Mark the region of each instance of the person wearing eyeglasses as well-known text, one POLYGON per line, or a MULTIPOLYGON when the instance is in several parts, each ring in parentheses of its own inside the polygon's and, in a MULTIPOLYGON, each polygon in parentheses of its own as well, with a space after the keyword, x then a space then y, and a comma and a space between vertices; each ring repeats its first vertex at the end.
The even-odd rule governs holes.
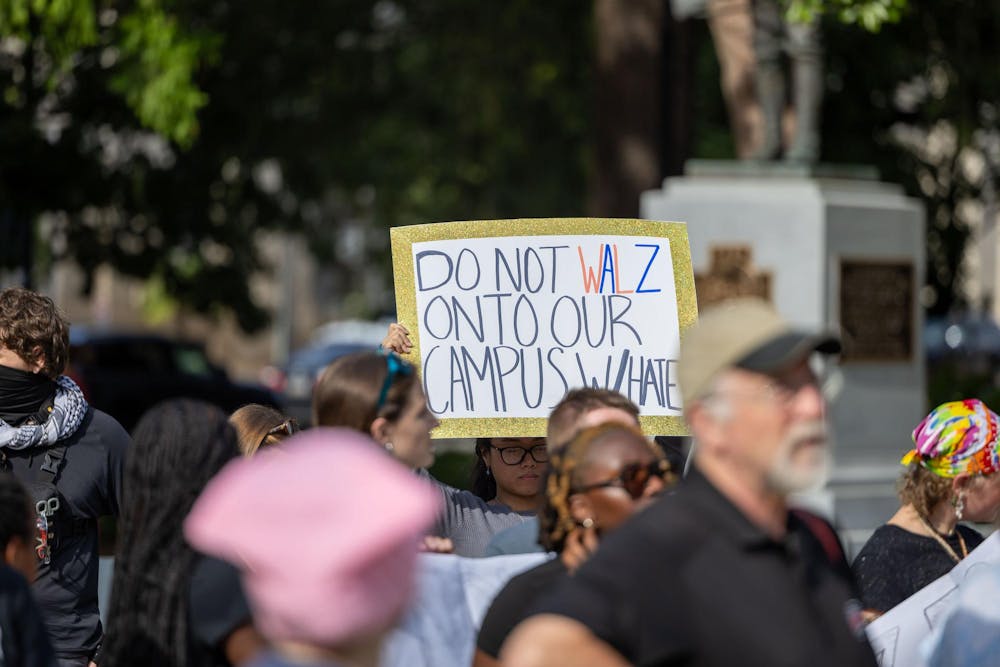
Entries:
POLYGON ((669 466, 658 449, 648 441, 636 427, 617 423, 607 423, 582 430, 559 454, 553 456, 546 485, 546 502, 539 516, 541 523, 541 539, 545 548, 558 554, 556 558, 514 577, 495 598, 485 616, 478 637, 473 667, 494 667, 502 644, 510 632, 524 617, 540 594, 548 589, 564 575, 575 570, 596 545, 600 537, 615 530, 634 513, 645 507, 667 487, 669 466))
POLYGON ((822 485, 829 466, 829 446, 825 419, 826 401, 811 361, 816 354, 836 354, 841 347, 835 335, 796 329, 761 299, 743 298, 725 302, 700 313, 698 321, 682 334, 678 374, 684 410, 695 444, 691 469, 678 485, 614 532, 572 576, 564 578, 538 600, 531 616, 512 631, 501 651, 501 662, 522 667, 658 665, 809 667, 874 666, 878 664, 866 639, 858 589, 834 528, 819 516, 790 508, 789 495, 822 485))
POLYGON ((516 511, 535 514, 544 501, 542 482, 549 465, 549 455, 545 438, 496 437, 492 438, 477 438, 475 448, 476 459, 473 469, 472 492, 487 502, 505 505, 516 511))
MULTIPOLYGON (((590 427, 610 422, 639 427, 639 408, 625 396, 612 390, 584 387, 570 390, 551 411, 547 425, 548 454, 553 455, 570 441, 576 433, 590 427)), ((484 555, 488 557, 493 556, 540 552, 545 550, 539 542, 540 531, 538 518, 533 518, 505 530, 495 535, 487 546, 484 555)))
POLYGON ((285 415, 272 407, 260 404, 248 404, 234 411, 229 417, 229 421, 236 431, 240 449, 245 457, 253 456, 259 449, 276 444, 300 430, 296 420, 285 415))

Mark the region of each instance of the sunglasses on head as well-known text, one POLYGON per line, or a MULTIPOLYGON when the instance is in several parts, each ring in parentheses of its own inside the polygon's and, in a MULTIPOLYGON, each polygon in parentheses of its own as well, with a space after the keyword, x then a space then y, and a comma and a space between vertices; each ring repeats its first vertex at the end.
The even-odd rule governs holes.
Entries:
POLYGON ((413 372, 413 366, 399 357, 396 353, 388 351, 383 351, 382 353, 386 360, 387 368, 387 373, 377 400, 375 408, 376 413, 384 406, 387 399, 389 390, 395 381, 400 377, 410 376, 413 372))
POLYGON ((646 464, 636 463, 626 464, 618 475, 608 480, 579 487, 575 492, 584 492, 601 488, 615 487, 624 489, 634 501, 642 497, 649 482, 654 477, 662 478, 669 470, 669 464, 664 460, 659 460, 646 464))
POLYGON ((301 429, 294 418, 290 418, 285 421, 273 427, 264 435, 260 442, 259 447, 263 447, 268 439, 273 436, 278 436, 280 440, 292 435, 301 429))

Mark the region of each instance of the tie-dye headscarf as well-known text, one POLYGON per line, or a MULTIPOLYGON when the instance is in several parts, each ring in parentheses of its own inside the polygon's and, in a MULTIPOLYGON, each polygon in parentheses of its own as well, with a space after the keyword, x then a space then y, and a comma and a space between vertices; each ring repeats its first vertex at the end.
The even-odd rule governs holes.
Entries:
POLYGON ((936 408, 917 426, 912 435, 916 447, 905 455, 900 463, 907 465, 916 461, 939 476, 952 479, 961 474, 988 474, 1000 470, 997 448, 997 441, 1000 434, 1000 417, 989 409, 979 399, 967 399, 942 404, 936 408))

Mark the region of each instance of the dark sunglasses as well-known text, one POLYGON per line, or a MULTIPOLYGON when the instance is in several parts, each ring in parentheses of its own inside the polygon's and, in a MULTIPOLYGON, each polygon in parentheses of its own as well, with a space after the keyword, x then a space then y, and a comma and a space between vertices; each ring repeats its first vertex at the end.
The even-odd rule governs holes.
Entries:
POLYGON ((381 389, 375 408, 376 413, 384 406, 390 389, 394 382, 400 377, 410 376, 413 372, 413 366, 399 357, 395 352, 383 351, 382 353, 386 360, 387 368, 387 374, 381 389))
POLYGON ((634 463, 625 465, 617 476, 605 481, 578 487, 575 492, 584 492, 600 488, 615 487, 624 489, 634 501, 641 498, 651 478, 656 477, 662 479, 669 470, 669 464, 663 459, 646 464, 634 463))
POLYGON ((295 419, 289 417, 289 419, 270 429, 262 438, 258 447, 259 448, 264 446, 269 437, 276 436, 280 436, 281 439, 292 435, 300 430, 301 430, 295 419))
POLYGON ((532 459, 537 463, 546 463, 550 460, 548 451, 546 445, 542 444, 527 448, 519 446, 498 447, 491 444, 488 446, 500 453, 499 454, 502 461, 508 465, 520 465, 527 455, 530 453, 532 459))

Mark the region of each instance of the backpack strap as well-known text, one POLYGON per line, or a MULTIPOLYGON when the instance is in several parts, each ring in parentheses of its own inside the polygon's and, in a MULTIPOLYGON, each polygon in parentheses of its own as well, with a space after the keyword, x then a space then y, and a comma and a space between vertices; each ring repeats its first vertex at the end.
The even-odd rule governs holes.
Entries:
POLYGON ((35 476, 35 481, 45 482, 54 485, 55 479, 59 473, 62 464, 65 459, 66 448, 66 444, 58 444, 45 451, 43 462, 35 476))
POLYGON ((820 543, 830 563, 834 565, 839 565, 846 562, 846 558, 837 535, 828 523, 819 517, 803 510, 793 509, 792 513, 820 543))

